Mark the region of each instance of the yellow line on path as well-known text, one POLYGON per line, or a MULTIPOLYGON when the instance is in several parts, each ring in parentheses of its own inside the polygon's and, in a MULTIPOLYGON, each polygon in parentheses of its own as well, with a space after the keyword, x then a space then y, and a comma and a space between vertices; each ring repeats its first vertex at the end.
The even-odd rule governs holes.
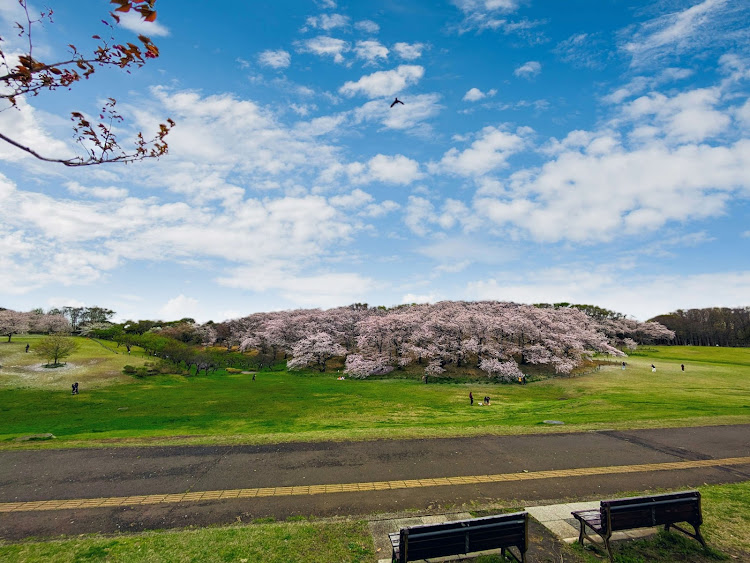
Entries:
POLYGON ((171 494, 139 495, 135 496, 53 500, 0 503, 0 513, 28 511, 42 511, 84 508, 162 504, 243 498, 286 496, 304 496, 333 493, 389 490, 411 488, 420 488, 457 485, 602 475, 610 475, 640 472, 666 471, 750 464, 750 456, 718 459, 644 464, 535 471, 531 472, 405 480, 304 486, 293 486, 205 491, 171 494))

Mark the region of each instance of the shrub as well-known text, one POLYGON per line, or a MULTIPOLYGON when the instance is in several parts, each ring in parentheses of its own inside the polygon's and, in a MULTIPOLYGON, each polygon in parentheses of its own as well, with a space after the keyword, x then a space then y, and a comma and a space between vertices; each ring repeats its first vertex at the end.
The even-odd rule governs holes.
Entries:
POLYGON ((136 373, 136 369, 134 366, 130 365, 125 365, 123 368, 123 373, 128 375, 132 375, 136 373))

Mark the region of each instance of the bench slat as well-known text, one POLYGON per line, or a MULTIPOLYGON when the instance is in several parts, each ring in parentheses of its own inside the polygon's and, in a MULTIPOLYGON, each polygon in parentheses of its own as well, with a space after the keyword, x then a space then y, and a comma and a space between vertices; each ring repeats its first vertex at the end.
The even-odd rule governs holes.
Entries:
POLYGON ((527 545, 526 537, 528 514, 524 512, 511 514, 425 525, 421 525, 402 528, 398 535, 398 541, 393 537, 397 534, 389 534, 394 550, 394 555, 400 561, 411 561, 451 555, 456 555, 492 549, 515 547, 520 551, 523 560, 527 545))

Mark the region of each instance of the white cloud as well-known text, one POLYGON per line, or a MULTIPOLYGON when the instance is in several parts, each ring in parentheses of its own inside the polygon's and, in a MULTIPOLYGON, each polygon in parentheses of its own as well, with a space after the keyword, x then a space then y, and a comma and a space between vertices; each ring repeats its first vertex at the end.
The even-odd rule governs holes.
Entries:
MULTIPOLYGON (((459 225, 465 232, 474 231, 481 223, 474 211, 466 206, 463 202, 449 198, 444 201, 440 210, 436 209, 435 205, 427 199, 419 196, 410 196, 405 210, 404 221, 408 228, 417 235, 424 236, 430 234, 434 226, 443 230, 448 230, 459 225)), ((454 247, 451 242, 446 241, 442 243, 444 251, 454 247)), ((421 253, 437 258, 436 254, 428 249, 422 249, 421 253)))
POLYGON ((411 231, 418 235, 424 236, 430 232, 429 225, 435 221, 435 209, 433 204, 425 198, 414 196, 409 196, 404 218, 404 221, 411 231))
POLYGON ((612 241, 616 236, 641 234, 655 231, 671 221, 681 222, 719 216, 724 213, 731 195, 739 188, 750 194, 750 181, 745 172, 750 164, 750 141, 742 140, 725 147, 713 147, 706 145, 686 145, 675 148, 654 144, 638 149, 626 150, 621 144, 600 136, 580 151, 572 150, 564 152, 537 170, 520 171, 511 176, 510 196, 494 198, 478 198, 475 203, 476 211, 499 225, 514 225, 528 231, 536 241, 554 242, 564 239, 575 241, 612 241), (604 138, 607 149, 601 150, 596 145, 604 138))
POLYGON ((95 198, 102 199, 123 199, 129 194, 127 189, 112 186, 108 187, 87 187, 83 186, 77 182, 67 182, 66 187, 72 194, 79 195, 88 195, 95 198))
POLYGON ((402 155, 391 156, 378 154, 365 163, 354 162, 348 165, 336 165, 323 172, 321 180, 325 182, 332 182, 338 175, 346 174, 350 182, 360 184, 375 182, 398 185, 407 185, 423 177, 419 163, 402 155))
POLYGON ((157 166, 144 167, 153 183, 170 186, 173 190, 200 198, 225 199, 235 200, 243 194, 243 190, 227 180, 228 173, 240 173, 245 180, 265 181, 289 172, 324 168, 337 161, 335 148, 312 139, 307 139, 282 125, 271 111, 250 100, 244 100, 228 94, 205 96, 193 91, 171 91, 164 88, 155 88, 152 94, 164 107, 179 124, 169 135, 170 152, 180 157, 161 161, 157 166))
POLYGON ((238 268, 230 271, 228 276, 222 277, 217 280, 223 286, 262 292, 274 290, 296 305, 320 307, 333 307, 348 303, 365 301, 364 296, 378 285, 374 280, 356 273, 339 273, 327 272, 308 275, 275 263, 271 263, 261 268, 238 268))
POLYGON ((343 114, 335 114, 337 115, 332 115, 315 118, 307 122, 297 124, 296 129, 299 132, 306 135, 314 136, 318 136, 327 134, 337 130, 340 126, 346 122, 347 115, 343 114))
MULTIPOLYGON (((534 22, 526 20, 514 21, 507 17, 518 9, 520 0, 452 0, 453 4, 457 6, 464 16, 463 21, 456 27, 459 33, 475 30, 481 31, 486 30, 500 31, 504 33, 515 33, 528 36, 529 30, 539 25, 540 22, 534 22)), ((537 37, 531 40, 538 41, 537 37)))
POLYGON ((374 203, 370 204, 362 211, 361 215, 372 218, 379 218, 399 209, 401 205, 391 200, 386 200, 380 203, 374 203))
POLYGON ((453 0, 453 3, 463 11, 465 12, 478 11, 488 11, 499 10, 508 11, 515 10, 518 6, 518 0, 453 0))
POLYGON ((366 60, 369 63, 375 63, 379 59, 385 60, 388 56, 389 50, 377 40, 366 40, 364 41, 358 41, 355 46, 354 50, 358 58, 366 60))
POLYGON ((125 13, 117 13, 121 20, 119 25, 135 33, 144 35, 148 37, 161 37, 170 35, 169 29, 157 21, 151 22, 145 22, 138 12, 132 11, 125 13))
POLYGON ((434 292, 427 294, 422 294, 408 293, 403 296, 401 300, 401 304, 413 304, 411 303, 424 304, 435 303, 440 301, 444 299, 440 293, 434 292))
POLYGON ((356 189, 348 194, 331 197, 329 201, 333 206, 340 207, 347 209, 354 209, 363 207, 373 201, 373 197, 369 194, 359 189, 356 189))
POLYGON ((566 264, 565 266, 538 271, 534 279, 511 275, 469 283, 467 287, 467 298, 508 300, 522 303, 557 302, 590 303, 620 312, 630 314, 643 321, 660 314, 664 314, 680 309, 714 307, 718 306, 735 307, 745 305, 750 291, 750 271, 728 271, 705 274, 679 275, 653 275, 632 272, 617 265, 607 265, 591 268, 591 264, 566 264))
POLYGON ((720 103, 721 94, 719 88, 702 88, 680 93, 670 98, 660 93, 652 93, 647 96, 643 96, 627 104, 623 109, 623 113, 631 120, 638 121, 645 117, 653 118, 655 124, 663 134, 680 142, 699 142, 723 132, 729 126, 731 119, 723 112, 714 108, 720 103))
POLYGON ((349 18, 340 14, 323 14, 319 16, 311 16, 307 18, 306 25, 316 29, 321 29, 325 31, 328 31, 335 28, 346 27, 349 23, 349 18))
POLYGON ((598 34, 584 33, 579 33, 573 35, 557 44, 553 51, 561 60, 572 65, 577 68, 588 68, 597 69, 603 67, 606 59, 609 55, 608 51, 604 46, 604 41, 598 34))
POLYGON ((380 71, 361 77, 357 82, 347 81, 339 90, 340 93, 349 97, 359 94, 363 94, 370 98, 389 96, 397 94, 410 85, 416 84, 420 80, 424 74, 424 67, 417 65, 401 65, 395 69, 387 71, 380 71))
POLYGON ((469 101, 473 102, 478 101, 487 97, 494 97, 498 90, 492 89, 485 93, 475 87, 467 91, 463 98, 464 101, 469 101))
POLYGON ((736 114, 737 119, 747 128, 750 129, 750 99, 748 99, 741 107, 737 109, 736 114))
POLYGON ((355 23, 355 28, 361 31, 371 34, 375 34, 379 32, 380 26, 376 23, 370 20, 363 20, 355 23))
POLYGON ((469 148, 460 151, 454 147, 445 153, 440 161, 431 165, 431 172, 436 173, 440 172, 467 176, 480 176, 506 165, 507 159, 513 154, 521 150, 526 144, 525 138, 532 131, 520 127, 516 132, 512 133, 496 127, 488 126, 481 130, 469 148))
POLYGON ((421 134, 429 135, 430 131, 425 123, 430 118, 438 114, 443 107, 439 104, 440 96, 436 94, 422 94, 405 98, 401 95, 400 99, 404 102, 405 106, 397 105, 390 109, 391 100, 376 100, 368 102, 354 111, 354 123, 374 121, 381 123, 383 127, 390 129, 405 130, 421 134))
POLYGON ((184 318, 197 318, 199 311, 198 300, 181 294, 176 297, 171 299, 162 307, 157 311, 163 320, 170 321, 178 320, 184 318))
POLYGON ((402 155, 390 156, 379 154, 369 160, 368 165, 369 176, 374 180, 392 184, 407 185, 422 177, 419 167, 419 163, 402 155))
POLYGON ((514 75, 520 77, 529 79, 534 77, 538 75, 541 71, 541 64, 536 61, 529 61, 514 70, 514 75))
MULTIPOLYGON (((10 108, 0 112, 0 129, 16 142, 33 150, 48 158, 69 158, 75 155, 74 149, 51 135, 46 125, 50 123, 59 124, 61 120, 47 116, 29 104, 24 97, 18 97, 16 108, 10 108)), ((29 154, 3 141, 0 145, 0 161, 8 161, 15 162, 24 159, 31 162, 35 161, 29 154)))
POLYGON ((649 21, 644 24, 634 40, 624 45, 624 49, 634 56, 650 51, 657 50, 671 44, 688 41, 698 28, 705 23, 711 12, 726 4, 726 0, 705 0, 679 12, 675 12, 649 21))
POLYGON ((260 64, 278 69, 289 67, 291 60, 291 54, 281 48, 280 50, 267 50, 260 53, 258 57, 260 64))
POLYGON ((327 36, 317 36, 317 37, 296 43, 298 50, 301 52, 313 53, 319 56, 329 56, 333 58, 334 62, 339 63, 344 63, 344 58, 343 54, 349 51, 350 47, 348 43, 340 39, 334 38, 327 36))
MULTIPOLYGON (((725 50, 728 45, 732 51, 739 45, 747 45, 748 18, 745 3, 728 0, 704 0, 697 2, 691 2, 689 7, 661 15, 644 22, 632 32, 628 28, 623 35, 622 49, 632 57, 631 66, 641 67, 661 62, 664 58, 690 53, 697 53, 702 56, 713 49, 725 50)), ((675 4, 666 3, 662 4, 669 9, 675 4)))
POLYGON ((410 44, 405 42, 398 42, 393 45, 393 49, 398 55, 402 59, 410 61, 420 58, 424 49, 426 48, 426 45, 418 42, 410 44))

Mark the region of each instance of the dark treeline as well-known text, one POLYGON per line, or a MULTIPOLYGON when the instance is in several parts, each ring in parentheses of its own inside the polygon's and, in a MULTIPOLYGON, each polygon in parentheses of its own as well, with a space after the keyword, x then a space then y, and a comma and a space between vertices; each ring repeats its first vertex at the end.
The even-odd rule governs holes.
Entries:
POLYGON ((680 310, 650 319, 663 325, 675 333, 673 344, 680 345, 711 346, 750 347, 750 307, 728 308, 713 308, 680 310))

